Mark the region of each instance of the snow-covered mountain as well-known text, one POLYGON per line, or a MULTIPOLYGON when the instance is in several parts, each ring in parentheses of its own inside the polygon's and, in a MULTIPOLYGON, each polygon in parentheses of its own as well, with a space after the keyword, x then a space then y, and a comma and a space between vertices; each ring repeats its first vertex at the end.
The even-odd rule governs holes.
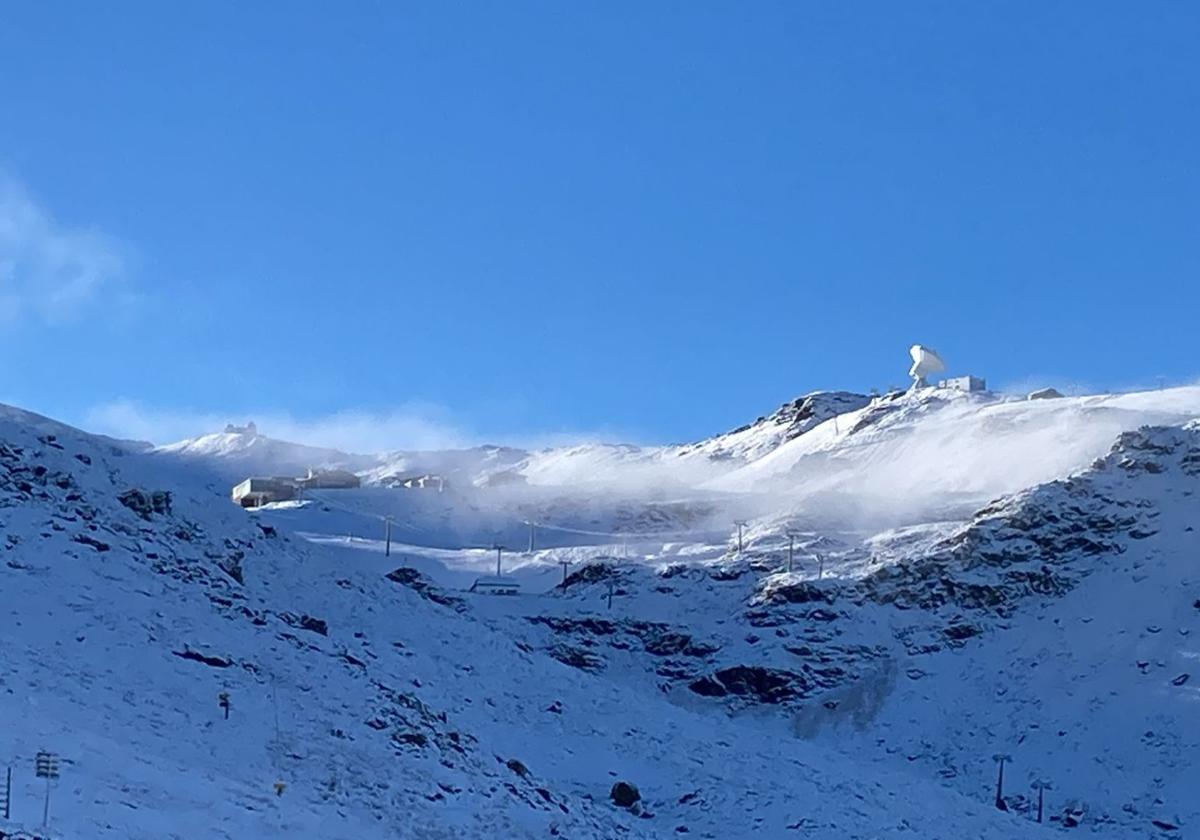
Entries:
POLYGON ((303 475, 307 469, 348 469, 354 471, 369 469, 378 461, 375 457, 351 454, 332 449, 311 446, 274 439, 258 433, 256 426, 252 423, 245 426, 227 426, 223 432, 210 433, 157 448, 156 453, 201 462, 223 474, 240 479, 252 474, 283 476, 303 475))
POLYGON ((361 456, 293 446, 242 428, 146 452, 14 409, 0 410, 0 579, 7 619, 0 627, 0 715, 22 724, 0 730, 0 751, 14 766, 13 815, 0 832, 40 836, 41 783, 31 772, 36 751, 62 754, 62 780, 51 788, 52 837, 843 837, 1028 838, 1069 826, 1105 838, 1186 836, 1197 827, 1200 575, 1196 570, 1200 437, 1200 388, 1030 401, 933 389, 877 397, 811 394, 741 429, 686 447, 581 446, 531 452, 498 448, 361 456), (250 470, 286 475, 321 466, 357 469, 366 485, 248 512, 228 503, 229 480, 250 470), (515 598, 467 592, 474 579, 494 574, 498 543, 505 577, 524 585, 515 598), (457 476, 441 490, 404 488, 395 479, 417 472, 457 476), (1010 754, 1002 811, 994 806, 995 754, 1010 754), (1045 826, 1033 822, 1035 780, 1050 781, 1045 826), (621 781, 638 787, 639 802, 627 804, 621 781))

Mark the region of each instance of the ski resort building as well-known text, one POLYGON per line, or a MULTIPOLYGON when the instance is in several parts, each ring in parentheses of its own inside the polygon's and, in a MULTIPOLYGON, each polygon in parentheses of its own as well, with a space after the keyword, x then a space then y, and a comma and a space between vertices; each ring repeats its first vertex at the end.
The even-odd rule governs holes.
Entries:
POLYGON ((404 477, 397 480, 393 486, 408 489, 431 489, 440 492, 444 491, 446 482, 443 476, 432 474, 404 477))
POLYGON ((972 393, 975 392, 982 392, 987 390, 986 381, 982 378, 969 375, 945 379, 939 381, 938 386, 942 388, 955 390, 972 393))
POLYGON ((357 475, 347 470, 334 469, 326 470, 314 470, 310 468, 305 476, 294 481, 299 487, 307 489, 350 489, 359 488, 361 481, 357 475))
POLYGON ((232 501, 244 507, 255 507, 274 502, 291 500, 297 498, 299 487, 294 479, 279 477, 252 477, 246 479, 233 487, 231 493, 232 501))
POLYGON ((469 587, 469 592, 478 594, 501 595, 517 595, 520 591, 520 584, 510 578, 498 577, 479 578, 469 587))

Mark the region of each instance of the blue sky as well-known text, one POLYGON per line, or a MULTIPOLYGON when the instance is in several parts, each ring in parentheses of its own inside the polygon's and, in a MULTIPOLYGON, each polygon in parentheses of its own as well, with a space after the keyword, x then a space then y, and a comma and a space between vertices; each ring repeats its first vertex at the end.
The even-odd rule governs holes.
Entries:
POLYGON ((307 3, 24 3, 0 11, 0 398, 105 431, 167 439, 230 419, 257 417, 266 429, 362 448, 497 440, 531 442, 597 435, 648 441, 689 440, 739 424, 813 388, 865 389, 903 383, 910 342, 938 347, 955 371, 986 375, 993 384, 1047 383, 1100 389, 1194 380, 1200 371, 1200 13, 1192 3, 307 3))

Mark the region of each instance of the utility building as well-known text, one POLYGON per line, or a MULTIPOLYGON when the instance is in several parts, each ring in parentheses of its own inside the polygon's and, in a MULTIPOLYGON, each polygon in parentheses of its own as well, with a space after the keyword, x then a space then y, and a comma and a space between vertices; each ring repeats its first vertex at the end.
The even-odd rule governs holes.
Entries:
POLYGON ((972 393, 975 392, 982 392, 987 391, 986 382, 983 378, 967 375, 965 376, 950 378, 939 381, 938 386, 942 388, 955 390, 972 393))
POLYGON ((244 507, 256 507, 273 502, 293 500, 298 497, 298 487, 295 480, 289 478, 271 477, 251 477, 233 487, 231 493, 232 501, 244 507))
POLYGON ((347 470, 334 469, 322 470, 314 470, 310 468, 305 476, 294 481, 299 487, 307 489, 348 489, 359 488, 361 481, 357 475, 347 470))

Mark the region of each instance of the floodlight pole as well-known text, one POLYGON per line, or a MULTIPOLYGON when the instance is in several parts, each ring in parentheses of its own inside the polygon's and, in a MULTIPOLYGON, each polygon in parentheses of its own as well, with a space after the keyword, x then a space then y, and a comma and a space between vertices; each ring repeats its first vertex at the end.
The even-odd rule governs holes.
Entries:
POLYGON ((1044 794, 1045 790, 1053 787, 1049 782, 1039 779, 1034 782, 1032 786, 1038 791, 1038 800, 1037 821, 1039 824, 1043 822, 1044 806, 1044 794))
POLYGON ((995 806, 1000 810, 1007 812, 1008 808, 1003 798, 1003 789, 1004 767, 1006 762, 1012 760, 1011 755, 1003 754, 997 754, 993 755, 993 760, 998 764, 998 774, 995 801, 995 806))

